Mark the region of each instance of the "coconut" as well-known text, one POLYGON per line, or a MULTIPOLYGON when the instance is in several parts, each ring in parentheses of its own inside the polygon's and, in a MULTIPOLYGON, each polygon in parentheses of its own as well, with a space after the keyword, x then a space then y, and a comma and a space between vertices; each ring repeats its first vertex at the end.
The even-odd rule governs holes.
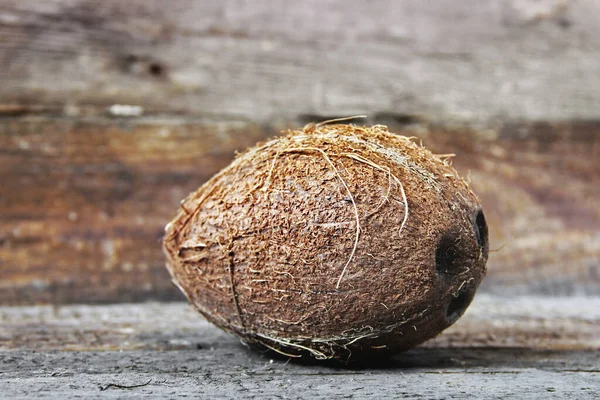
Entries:
POLYGON ((249 149, 182 202, 179 215, 165 227, 164 249, 168 260, 167 267, 175 283, 204 317, 219 327, 240 337, 244 342, 261 346, 291 357, 311 356, 315 358, 345 360, 399 352, 434 337, 457 320, 469 305, 485 273, 488 253, 487 227, 478 199, 451 165, 449 156, 435 155, 409 138, 390 133, 385 126, 364 127, 342 124, 312 124, 249 149))

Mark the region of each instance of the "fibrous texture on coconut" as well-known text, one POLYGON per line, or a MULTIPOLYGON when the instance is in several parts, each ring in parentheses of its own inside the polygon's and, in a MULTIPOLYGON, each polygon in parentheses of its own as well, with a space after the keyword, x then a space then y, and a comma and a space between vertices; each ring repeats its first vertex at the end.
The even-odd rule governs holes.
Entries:
POLYGON ((378 354, 390 354, 407 349, 435 336, 458 319, 470 303, 477 287, 485 274, 488 248, 486 224, 478 199, 452 167, 447 156, 436 156, 409 138, 390 133, 385 126, 362 127, 343 124, 311 125, 249 149, 182 202, 179 214, 166 228, 164 247, 173 280, 198 310, 212 323, 239 336, 247 343, 256 344, 293 357, 307 356, 345 360, 378 354))

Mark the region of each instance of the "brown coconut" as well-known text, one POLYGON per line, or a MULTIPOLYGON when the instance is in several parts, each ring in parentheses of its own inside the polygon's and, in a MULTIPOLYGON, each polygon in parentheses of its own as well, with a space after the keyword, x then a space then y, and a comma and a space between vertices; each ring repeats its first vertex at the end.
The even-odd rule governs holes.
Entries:
POLYGON ((433 337, 455 322, 466 309, 485 273, 488 252, 487 229, 478 199, 444 157, 435 155, 406 137, 390 133, 385 126, 364 127, 337 124, 333 125, 312 125, 251 148, 182 202, 179 214, 166 228, 164 247, 173 280, 199 312, 215 325, 242 338, 246 343, 257 344, 292 357, 307 355, 320 359, 346 359, 402 351, 433 337))

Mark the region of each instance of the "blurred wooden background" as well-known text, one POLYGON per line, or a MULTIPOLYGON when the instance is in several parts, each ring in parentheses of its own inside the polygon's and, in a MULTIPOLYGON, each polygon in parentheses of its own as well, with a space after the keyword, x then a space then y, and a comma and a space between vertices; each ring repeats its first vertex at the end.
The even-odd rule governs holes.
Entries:
POLYGON ((230 161, 235 152, 288 128, 334 117, 368 113, 367 124, 387 124, 392 131, 420 137, 435 153, 456 153, 454 164, 481 197, 490 229, 491 249, 488 274, 481 289, 491 294, 600 295, 600 44, 599 3, 594 0, 419 1, 407 0, 281 2, 276 0, 245 1, 71 0, 0 0, 0 304, 114 302, 183 299, 168 279, 160 244, 164 225, 174 216, 180 200, 230 161))

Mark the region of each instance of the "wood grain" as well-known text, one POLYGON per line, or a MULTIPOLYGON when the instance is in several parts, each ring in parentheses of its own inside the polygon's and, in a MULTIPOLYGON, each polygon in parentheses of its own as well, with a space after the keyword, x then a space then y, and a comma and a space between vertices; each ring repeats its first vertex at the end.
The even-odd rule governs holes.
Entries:
POLYGON ((556 298, 526 296, 511 298, 484 295, 477 296, 472 306, 461 320, 436 339, 422 346, 389 359, 348 367, 337 364, 300 363, 253 351, 209 324, 185 303, 168 303, 124 304, 105 306, 62 306, 0 307, 0 392, 7 397, 116 397, 129 396, 160 397, 263 398, 279 397, 300 398, 399 398, 449 398, 469 396, 480 398, 596 398, 600 387, 599 298, 582 297, 556 298))
MULTIPOLYGON (((34 306, 0 306, 0 351, 26 350, 47 351, 83 351, 192 350, 199 347, 207 350, 212 347, 233 349, 240 348, 239 339, 220 330, 208 322, 186 302, 172 302, 166 303, 150 302, 141 304, 34 306)), ((489 348, 553 350, 600 350, 600 297, 573 296, 569 297, 523 296, 508 297, 488 294, 478 294, 466 313, 459 321, 436 338, 425 343, 424 348, 489 348)), ((269 353, 270 358, 278 353, 269 353)))
POLYGON ((404 0, 374 0, 367 5, 339 0, 312 0, 283 5, 275 0, 203 2, 143 0, 94 2, 90 0, 0 0, 0 213, 0 304, 131 301, 182 298, 168 281, 160 246, 163 225, 173 216, 179 201, 231 160, 234 152, 287 128, 339 116, 368 113, 367 123, 379 123, 420 138, 436 153, 457 153, 455 165, 471 182, 483 202, 490 228, 492 252, 483 291, 513 295, 525 293, 578 295, 600 293, 600 105, 600 28, 596 19, 600 6, 596 1, 522 0, 495 2, 441 0, 433 3, 404 0))
MULTIPOLYGON (((231 160, 234 152, 277 133, 285 125, 260 125, 242 120, 197 119, 180 117, 114 119, 106 117, 52 117, 45 115, 0 118, 0 251, 0 304, 137 301, 149 299, 182 299, 168 278, 160 243, 164 226, 174 215, 181 200, 231 160)), ((472 186, 482 200, 490 231, 491 252, 482 291, 510 295, 530 293, 557 295, 600 294, 600 162, 600 123, 546 124, 508 124, 488 129, 446 128, 423 124, 401 125, 391 116, 366 122, 388 123, 393 131, 419 137, 437 154, 456 153, 454 164, 464 176, 470 176, 472 186)), ((299 120, 288 124, 297 127, 305 121, 299 120)))
POLYGON ((600 27, 596 22, 600 7, 597 1, 513 0, 500 2, 473 0, 439 0, 434 3, 409 0, 375 0, 366 5, 359 1, 313 0, 283 4, 276 0, 243 1, 235 0, 218 1, 160 0, 103 1, 83 0, 1 0, 0 5, 0 97, 3 104, 62 107, 75 114, 88 105, 108 107, 114 104, 135 104, 149 111, 203 115, 210 113, 246 116, 260 122, 308 114, 342 115, 390 113, 420 116, 434 122, 445 121, 545 120, 598 119, 600 107, 600 73, 600 27))
POLYGON ((177 210, 179 201, 232 160, 234 151, 252 144, 266 134, 254 125, 243 121, 216 122, 171 120, 167 119, 136 122, 123 121, 33 118, 24 120, 0 120, 0 178, 3 184, 0 190, 0 262, 2 266, 0 303, 45 302, 106 302, 180 298, 170 283, 164 267, 161 243, 164 226, 177 210))

